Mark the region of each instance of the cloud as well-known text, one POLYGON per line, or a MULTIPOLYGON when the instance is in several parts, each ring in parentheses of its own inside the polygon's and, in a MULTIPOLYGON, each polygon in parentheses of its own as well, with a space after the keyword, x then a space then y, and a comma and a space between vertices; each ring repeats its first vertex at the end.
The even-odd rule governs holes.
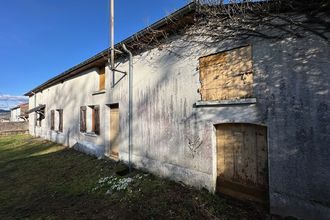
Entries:
POLYGON ((6 110, 11 108, 19 104, 23 103, 28 102, 28 98, 24 96, 7 95, 3 94, 5 95, 0 94, 0 109, 6 109, 6 110))
POLYGON ((0 109, 7 109, 9 107, 7 105, 0 102, 0 109))
POLYGON ((25 102, 29 99, 27 97, 23 96, 7 95, 0 95, 0 101, 12 101, 21 102, 25 102))

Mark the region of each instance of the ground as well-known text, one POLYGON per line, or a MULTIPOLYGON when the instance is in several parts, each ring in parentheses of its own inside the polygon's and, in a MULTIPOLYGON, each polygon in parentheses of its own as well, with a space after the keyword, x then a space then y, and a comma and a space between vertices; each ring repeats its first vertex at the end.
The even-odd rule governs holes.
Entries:
POLYGON ((205 190, 199 190, 168 180, 162 179, 141 171, 136 170, 128 174, 122 171, 126 169, 123 164, 109 160, 101 160, 51 142, 25 135, 0 136, 0 219, 265 219, 264 212, 252 205, 239 202, 217 195, 211 194, 205 190))

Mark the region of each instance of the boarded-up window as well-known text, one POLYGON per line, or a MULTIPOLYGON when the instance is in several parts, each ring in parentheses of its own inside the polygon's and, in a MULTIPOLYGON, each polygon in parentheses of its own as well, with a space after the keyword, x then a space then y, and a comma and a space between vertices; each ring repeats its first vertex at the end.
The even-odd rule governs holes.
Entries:
POLYGON ((252 65, 252 57, 251 46, 246 46, 215 54, 199 58, 201 88, 200 92, 203 101, 210 101, 230 99, 235 99, 248 98, 252 96, 252 86, 253 82, 252 65))
POLYGON ((57 112, 58 110, 58 115, 59 117, 58 116, 59 122, 58 127, 58 131, 63 132, 63 109, 58 109, 57 112))
POLYGON ((105 90, 105 67, 100 67, 99 70, 99 90, 105 90))
POLYGON ((51 118, 50 116, 51 122, 51 130, 55 130, 54 129, 55 125, 54 127, 55 121, 55 111, 53 110, 51 110, 51 118))
POLYGON ((86 132, 86 107, 84 106, 83 105, 80 109, 80 131, 82 132, 86 132))
POLYGON ((100 133, 100 121, 99 110, 99 106, 93 106, 92 109, 93 109, 92 114, 92 132, 94 132, 94 133, 99 135, 100 133))

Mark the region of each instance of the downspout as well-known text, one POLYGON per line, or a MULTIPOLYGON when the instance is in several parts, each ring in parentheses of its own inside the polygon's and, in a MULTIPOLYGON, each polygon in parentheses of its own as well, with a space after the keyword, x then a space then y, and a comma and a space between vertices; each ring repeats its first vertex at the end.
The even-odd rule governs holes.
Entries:
POLYGON ((126 44, 122 44, 123 49, 129 56, 129 71, 128 75, 129 85, 129 98, 128 96, 129 102, 129 111, 128 115, 129 119, 129 137, 128 156, 129 170, 131 173, 131 158, 132 146, 133 130, 132 126, 133 116, 133 74, 132 76, 133 70, 133 57, 131 51, 129 51, 125 45, 126 44))

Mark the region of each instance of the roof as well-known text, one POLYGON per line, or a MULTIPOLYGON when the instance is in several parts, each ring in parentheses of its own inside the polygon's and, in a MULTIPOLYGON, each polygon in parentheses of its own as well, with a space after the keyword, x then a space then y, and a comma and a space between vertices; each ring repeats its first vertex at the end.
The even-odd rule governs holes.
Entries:
MULTIPOLYGON (((166 27, 174 29, 173 25, 187 25, 189 22, 182 20, 182 18, 194 12, 196 8, 196 4, 193 2, 176 11, 168 16, 163 18, 149 26, 136 33, 115 45, 115 49, 119 49, 123 43, 130 49, 134 49, 133 43, 138 40, 149 34, 154 30, 165 29, 164 27, 166 27)), ((50 79, 44 83, 31 90, 23 95, 27 96, 31 96, 35 93, 41 91, 46 88, 64 81, 77 75, 88 69, 106 64, 107 60, 106 58, 109 52, 109 47, 94 56, 73 67, 58 75, 50 79)))
POLYGON ((19 104, 11 108, 10 110, 13 110, 27 106, 28 106, 29 103, 23 103, 19 104))
POLYGON ((13 107, 9 110, 14 110, 20 108, 20 105, 18 105, 13 107))

